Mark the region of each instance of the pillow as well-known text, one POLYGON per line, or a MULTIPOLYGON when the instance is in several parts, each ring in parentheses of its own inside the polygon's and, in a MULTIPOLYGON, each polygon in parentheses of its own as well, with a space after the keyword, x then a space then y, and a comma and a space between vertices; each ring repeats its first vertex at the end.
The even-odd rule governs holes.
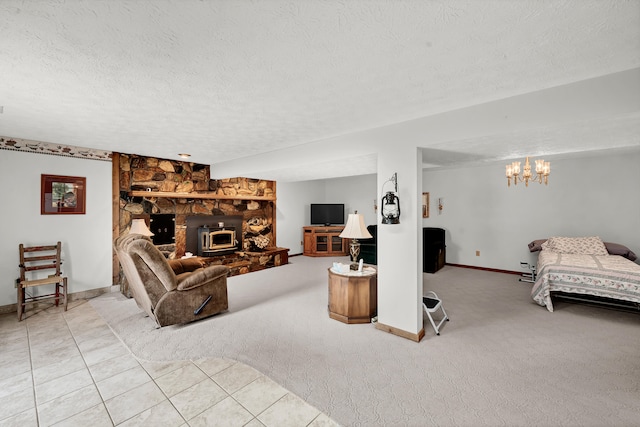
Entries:
POLYGON ((602 240, 597 236, 590 237, 551 237, 546 242, 541 245, 542 249, 560 253, 571 254, 598 255, 609 255, 609 254, 602 240))
POLYGON ((535 240, 529 243, 528 245, 530 252, 534 252, 542 250, 542 244, 546 242, 548 240, 546 239, 538 239, 540 240, 535 240))
POLYGON ((619 255, 624 257, 634 262, 637 258, 636 254, 627 247, 623 245, 615 243, 604 242, 605 247, 610 255, 619 255))

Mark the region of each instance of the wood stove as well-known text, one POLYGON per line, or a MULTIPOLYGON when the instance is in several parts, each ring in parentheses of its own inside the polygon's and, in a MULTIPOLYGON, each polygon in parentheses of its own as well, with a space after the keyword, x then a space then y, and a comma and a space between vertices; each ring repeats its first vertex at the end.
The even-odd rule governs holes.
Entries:
POLYGON ((210 227, 205 225, 205 226, 198 227, 198 248, 197 252, 198 256, 209 257, 219 255, 223 252, 226 252, 238 250, 238 241, 236 238, 236 234, 235 227, 210 227))
POLYGON ((191 215, 186 217, 186 221, 185 252, 190 252, 196 255, 206 257, 214 257, 231 254, 237 251, 241 251, 243 242, 243 217, 238 215, 191 215), (207 255, 203 254, 203 251, 208 251, 207 255), (225 231, 222 233, 215 233, 218 231, 225 231), (201 235, 206 233, 207 237, 201 235))

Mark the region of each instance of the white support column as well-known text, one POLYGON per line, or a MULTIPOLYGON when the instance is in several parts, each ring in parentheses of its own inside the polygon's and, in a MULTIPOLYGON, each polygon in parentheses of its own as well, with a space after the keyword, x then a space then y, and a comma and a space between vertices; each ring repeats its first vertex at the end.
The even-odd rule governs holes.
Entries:
MULTIPOLYGON (((400 144, 389 144, 389 148, 383 148, 379 151, 378 164, 378 197, 382 199, 382 185, 397 172, 398 194, 401 209, 400 224, 381 224, 382 201, 379 202, 377 247, 378 267, 378 321, 376 328, 419 342, 424 335, 422 305, 422 228, 421 205, 422 183, 422 152, 420 148, 412 147, 402 148, 400 144)), ((384 189, 389 190, 390 183, 384 189)))

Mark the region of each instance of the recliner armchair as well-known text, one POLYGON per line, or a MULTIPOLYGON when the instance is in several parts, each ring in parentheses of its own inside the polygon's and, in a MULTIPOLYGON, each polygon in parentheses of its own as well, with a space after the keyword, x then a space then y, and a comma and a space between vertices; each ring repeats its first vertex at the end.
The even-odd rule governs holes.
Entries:
POLYGON ((193 259, 180 262, 173 261, 174 267, 153 244, 148 237, 138 234, 126 234, 115 240, 114 246, 133 297, 139 307, 155 320, 159 327, 194 321, 228 310, 227 283, 228 268, 220 265, 203 268, 201 263, 193 259))

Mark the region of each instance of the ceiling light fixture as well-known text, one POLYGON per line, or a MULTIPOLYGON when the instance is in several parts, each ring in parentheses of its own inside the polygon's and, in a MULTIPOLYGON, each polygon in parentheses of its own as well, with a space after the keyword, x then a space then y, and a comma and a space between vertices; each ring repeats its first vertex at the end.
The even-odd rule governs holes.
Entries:
POLYGON ((506 165, 506 176, 508 180, 508 186, 511 186, 511 178, 515 186, 519 182, 525 182, 525 186, 528 186, 529 181, 537 181, 541 184, 544 180, 545 185, 548 185, 548 176, 550 173, 550 162, 545 162, 543 159, 535 160, 535 168, 536 176, 532 176, 531 167, 529 160, 529 157, 526 157, 524 170, 520 178, 520 162, 514 162, 506 165))
POLYGON ((187 153, 179 153, 178 156, 184 159, 187 159, 191 157, 191 155, 187 153))

